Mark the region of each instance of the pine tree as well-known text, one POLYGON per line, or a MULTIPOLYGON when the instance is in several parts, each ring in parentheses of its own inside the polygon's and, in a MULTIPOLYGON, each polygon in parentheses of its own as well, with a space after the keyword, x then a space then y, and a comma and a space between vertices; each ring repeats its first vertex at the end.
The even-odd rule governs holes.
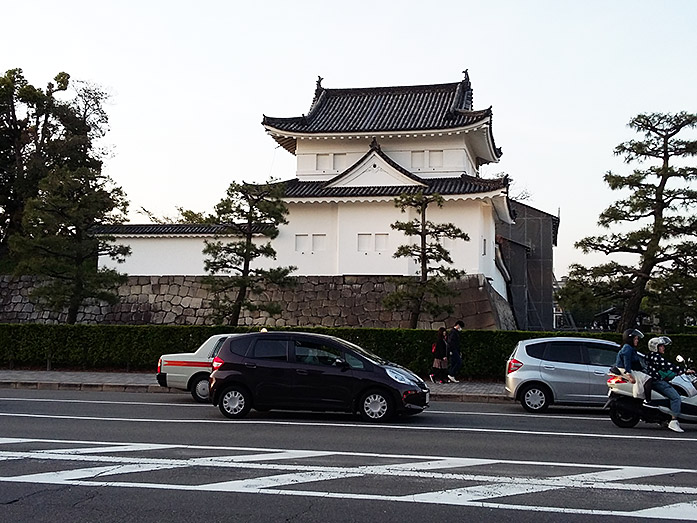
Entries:
POLYGON ((638 260, 634 265, 614 261, 586 270, 589 275, 599 275, 607 280, 624 281, 621 290, 616 293, 616 298, 624 303, 623 313, 617 329, 621 331, 635 326, 642 302, 658 269, 664 273, 673 271, 675 261, 696 253, 697 217, 694 210, 697 205, 697 191, 691 186, 697 176, 697 168, 683 165, 684 159, 697 155, 697 140, 684 139, 681 134, 697 125, 697 115, 681 112, 676 114, 655 113, 638 115, 629 122, 629 127, 643 135, 643 139, 625 142, 616 147, 615 154, 623 157, 626 163, 651 162, 646 168, 634 170, 631 174, 621 175, 608 172, 604 178, 610 189, 625 191, 626 195, 601 213, 598 223, 601 227, 612 230, 609 234, 581 239, 576 246, 586 252, 600 252, 606 255, 629 254, 638 260))
POLYGON ((214 222, 227 226, 225 232, 214 241, 206 242, 204 268, 209 275, 207 279, 214 297, 211 305, 216 311, 214 320, 221 323, 226 322, 230 325, 237 326, 243 309, 251 311, 260 310, 277 315, 281 310, 278 304, 269 302, 260 304, 250 298, 262 292, 265 284, 290 285, 289 274, 296 268, 292 266, 266 269, 255 266, 255 261, 262 257, 275 259, 276 253, 269 241, 263 242, 262 238, 270 240, 278 236, 278 225, 288 223, 285 217, 288 211, 282 199, 285 190, 284 185, 270 181, 264 184, 232 183, 227 190, 227 196, 216 205, 214 222), (222 239, 231 235, 234 239, 222 239))
POLYGON ((386 308, 393 310, 406 309, 410 311, 409 322, 411 328, 416 328, 421 314, 425 312, 433 316, 443 313, 452 313, 453 307, 441 302, 439 298, 453 297, 457 293, 449 286, 448 282, 462 277, 465 272, 445 265, 453 263, 450 253, 441 243, 441 238, 469 240, 468 235, 451 223, 435 223, 427 220, 427 210, 430 205, 443 206, 444 200, 440 194, 425 195, 422 191, 414 194, 403 194, 395 199, 395 205, 404 213, 411 209, 418 216, 409 221, 398 221, 390 226, 394 229, 402 232, 408 237, 415 237, 415 243, 400 245, 394 254, 395 258, 411 258, 418 266, 418 278, 403 278, 391 280, 397 284, 397 289, 385 297, 383 303, 386 308))

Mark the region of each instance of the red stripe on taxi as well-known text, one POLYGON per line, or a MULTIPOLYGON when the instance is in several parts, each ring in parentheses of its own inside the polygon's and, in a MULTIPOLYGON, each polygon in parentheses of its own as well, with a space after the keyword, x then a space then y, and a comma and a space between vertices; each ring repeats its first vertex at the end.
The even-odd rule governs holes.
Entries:
POLYGON ((187 361, 166 361, 162 363, 165 366, 183 366, 192 367, 211 368, 211 362, 203 362, 195 361, 197 362, 187 361))

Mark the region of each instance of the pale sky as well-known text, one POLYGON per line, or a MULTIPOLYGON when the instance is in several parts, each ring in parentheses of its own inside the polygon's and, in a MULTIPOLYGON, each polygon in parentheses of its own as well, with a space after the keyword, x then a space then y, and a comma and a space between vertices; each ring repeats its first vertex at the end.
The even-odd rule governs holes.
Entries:
POLYGON ((572 246, 581 237, 599 233, 597 215, 621 194, 610 191, 601 179, 607 170, 628 174, 632 170, 612 154, 615 145, 638 136, 625 126, 632 116, 644 112, 696 112, 697 80, 697 0, 650 1, 644 0, 553 0, 353 1, 344 3, 311 0, 246 2, 207 0, 194 2, 150 0, 26 0, 19 2, 3 0, 0 69, 22 68, 29 83, 42 87, 61 70, 73 78, 97 83, 111 93, 109 144, 114 151, 104 170, 125 190, 131 202, 131 223, 148 222, 136 212, 142 206, 158 215, 174 216, 176 206, 210 212, 232 181, 265 182, 270 176, 284 180, 295 176, 295 158, 264 132, 261 116, 298 116, 308 111, 318 75, 326 88, 371 87, 459 82, 468 68, 474 91, 475 110, 493 106, 493 131, 497 146, 503 149, 502 161, 484 168, 483 177, 506 172, 514 181, 513 194, 530 193, 526 203, 561 218, 554 272, 563 277, 570 263, 597 264, 604 258, 583 255, 572 246))

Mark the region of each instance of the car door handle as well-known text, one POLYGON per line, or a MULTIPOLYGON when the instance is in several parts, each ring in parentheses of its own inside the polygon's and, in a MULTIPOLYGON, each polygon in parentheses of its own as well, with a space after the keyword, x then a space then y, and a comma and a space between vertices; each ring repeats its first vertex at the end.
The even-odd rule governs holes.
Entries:
POLYGON ((307 375, 309 374, 307 370, 301 369, 296 369, 296 373, 302 375, 307 375))
POLYGON ((543 365, 543 369, 544 368, 548 370, 555 370, 555 366, 551 365, 543 365))
POLYGON ((256 364, 250 363, 245 363, 245 365, 247 368, 251 368, 253 369, 257 367, 256 364))
POLYGON ((609 372, 606 370, 594 370, 594 374, 596 375, 603 376, 607 374, 609 372))

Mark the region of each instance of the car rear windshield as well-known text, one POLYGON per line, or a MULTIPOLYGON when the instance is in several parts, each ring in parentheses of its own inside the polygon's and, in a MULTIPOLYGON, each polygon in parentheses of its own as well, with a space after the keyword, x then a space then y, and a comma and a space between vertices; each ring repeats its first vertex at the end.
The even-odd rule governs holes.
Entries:
POLYGON ((544 351, 545 353, 546 343, 537 343, 526 346, 526 353, 531 357, 538 359, 543 359, 544 351))
POLYGON ((234 354, 241 356, 245 355, 249 347, 252 338, 248 336, 242 337, 231 337, 229 345, 229 350, 234 354))

